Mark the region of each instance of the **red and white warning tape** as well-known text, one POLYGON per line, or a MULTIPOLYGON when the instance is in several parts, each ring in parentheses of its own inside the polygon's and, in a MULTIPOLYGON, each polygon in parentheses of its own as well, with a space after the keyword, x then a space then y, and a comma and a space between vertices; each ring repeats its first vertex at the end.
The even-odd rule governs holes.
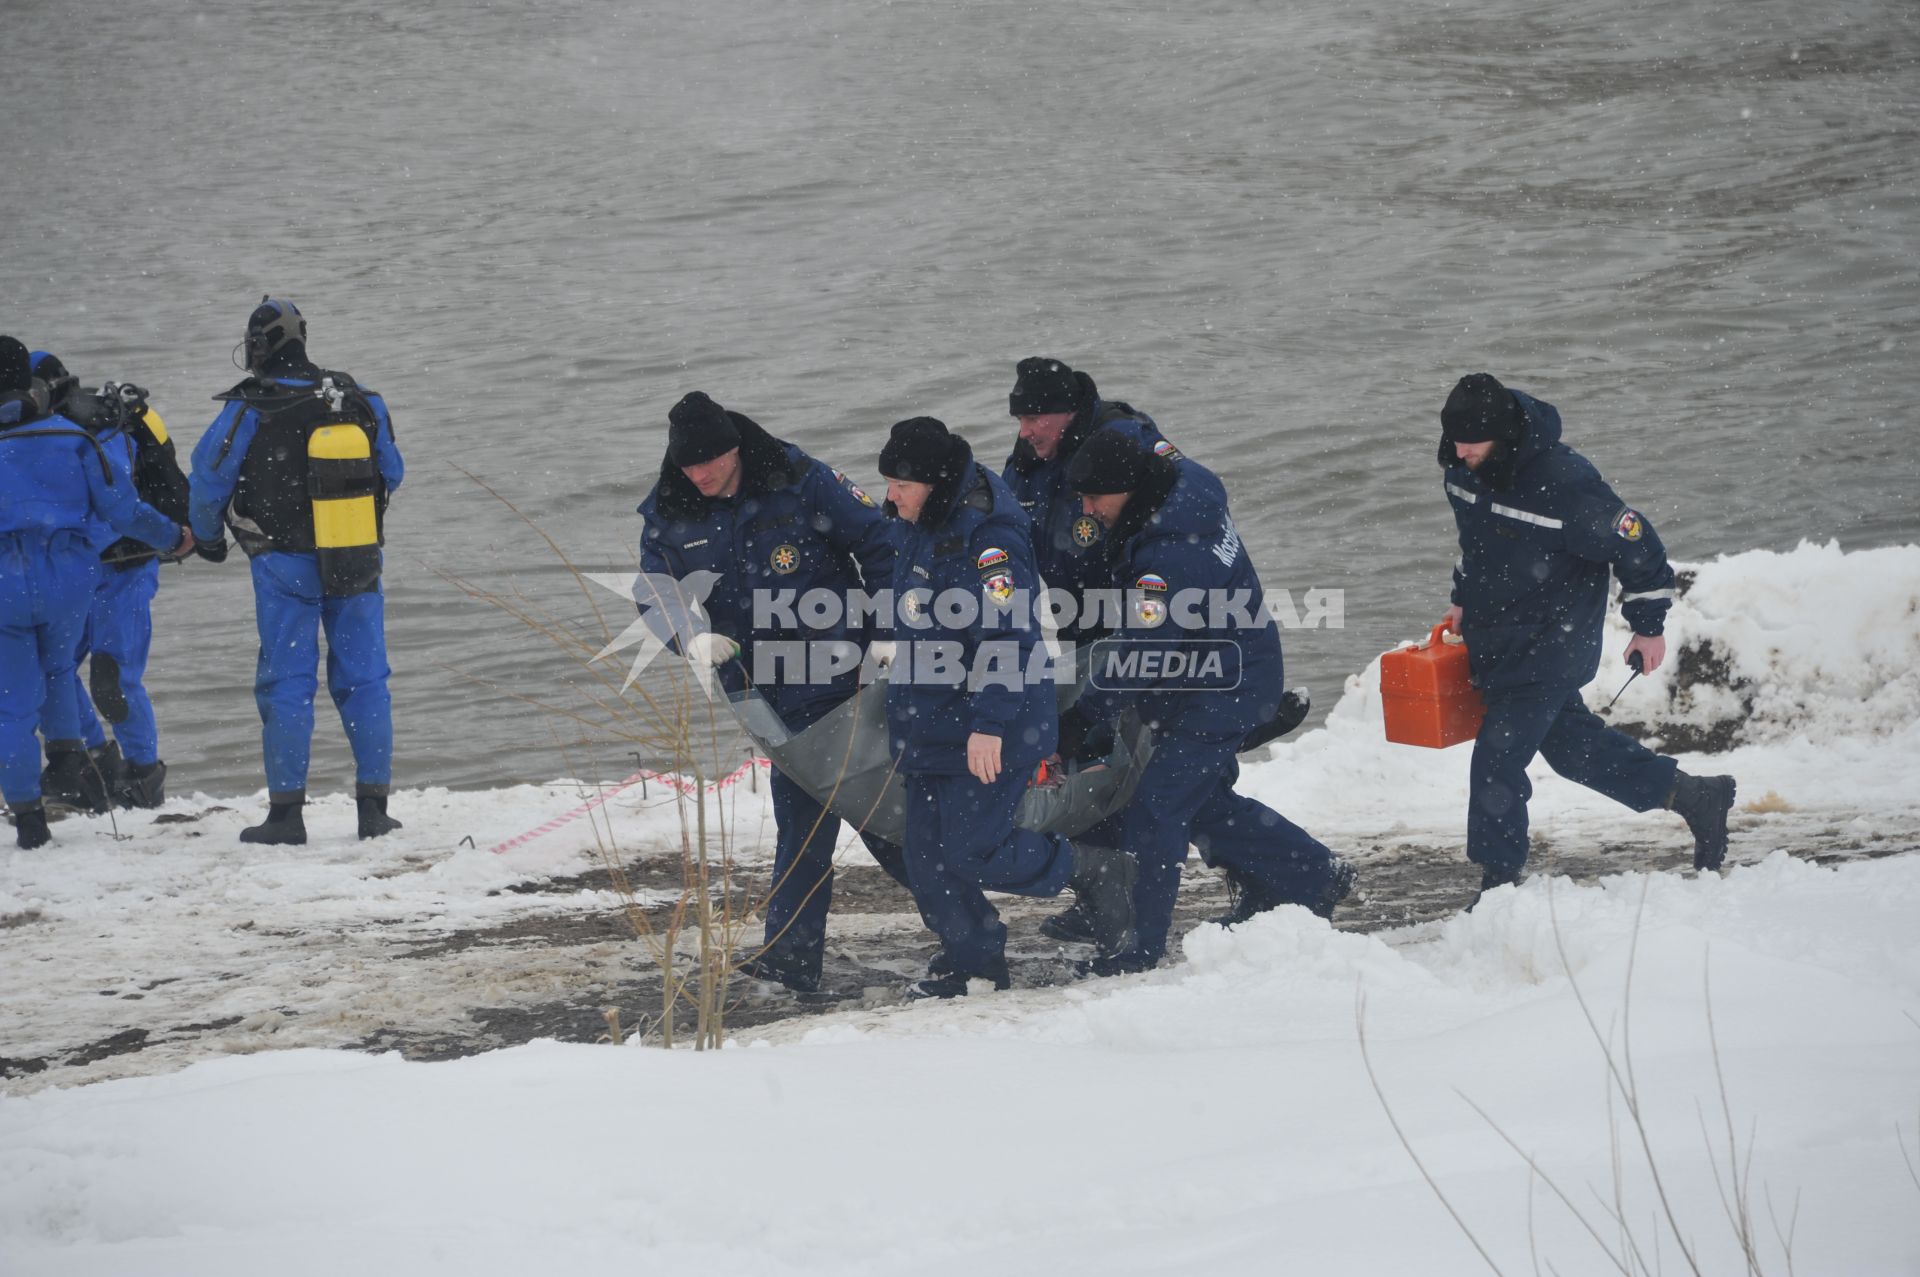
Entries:
MULTIPOLYGON (((499 854, 523 845, 558 829, 597 809, 625 790, 645 782, 659 783, 683 794, 694 793, 697 783, 683 775, 641 770, 571 810, 557 816, 534 828, 490 848, 492 854, 499 854)), ((723 791, 745 778, 756 768, 765 769, 771 765, 767 758, 754 756, 726 776, 707 783, 706 788, 713 792, 723 791)))

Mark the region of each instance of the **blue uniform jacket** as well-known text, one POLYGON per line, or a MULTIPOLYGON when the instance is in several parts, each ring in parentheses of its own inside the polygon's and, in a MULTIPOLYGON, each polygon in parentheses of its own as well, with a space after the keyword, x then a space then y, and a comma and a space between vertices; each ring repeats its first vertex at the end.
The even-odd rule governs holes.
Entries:
MULTIPOLYGON (((1032 522, 1036 566, 1047 587, 1080 596, 1086 588, 1104 582, 1105 567, 1096 549, 1105 537, 1099 522, 1084 514, 1080 500, 1068 481, 1068 470, 1079 445, 1099 429, 1110 426, 1123 432, 1138 446, 1178 458, 1180 454, 1168 444, 1152 418, 1124 403, 1094 400, 1091 411, 1076 415, 1052 460, 1040 460, 1025 443, 1017 443, 1003 467, 1002 478, 1032 522)), ((1083 626, 1079 622, 1065 629, 1065 637, 1078 637, 1083 626)))
MULTIPOLYGON (((259 424, 259 412, 238 399, 227 403, 196 445, 191 459, 190 494, 190 523, 197 538, 211 542, 224 535, 224 515, 239 479, 241 467, 259 424), (220 457, 230 427, 234 430, 232 446, 220 457)), ((405 466, 396 445, 388 409, 382 396, 362 385, 358 388, 368 399, 378 423, 373 446, 374 459, 389 497, 401 485, 405 466)), ((264 379, 289 388, 306 388, 317 384, 311 379, 281 376, 264 379)))
POLYGON ((1561 418, 1554 406, 1513 390, 1528 423, 1517 450, 1510 487, 1498 491, 1486 477, 1456 462, 1445 467, 1443 483, 1458 526, 1461 559, 1455 569, 1452 602, 1463 609, 1462 627, 1475 683, 1486 693, 1530 685, 1581 686, 1597 674, 1611 571, 1621 581, 1624 617, 1637 635, 1659 636, 1674 592, 1674 576, 1658 534, 1641 514, 1622 503, 1588 460, 1561 442, 1561 418))
POLYGON ((63 532, 75 534, 75 548, 98 553, 92 540, 101 521, 119 535, 132 537, 169 552, 180 542, 180 528, 138 497, 123 450, 102 446, 84 428, 57 414, 0 430, 0 533, 36 534, 49 538, 63 532))
POLYGON ((1239 672, 1236 686, 1197 685, 1183 678, 1129 683, 1126 692, 1089 686, 1077 708, 1094 720, 1115 718, 1130 702, 1151 726, 1203 735, 1243 734, 1275 716, 1283 692, 1284 666, 1278 627, 1266 608, 1262 585, 1229 513, 1224 485, 1202 466, 1174 463, 1157 470, 1133 497, 1109 536, 1106 587, 1125 591, 1128 627, 1116 641, 1141 641, 1161 651, 1205 652, 1229 643, 1239 672))
POLYGON ((902 774, 965 774, 967 738, 976 732, 1000 737, 1002 770, 1027 771, 1055 750, 1058 738, 1055 691, 1051 681, 1029 682, 1025 676, 1043 639, 1032 609, 1038 590, 1029 521, 1005 482, 972 460, 971 449, 956 439, 964 453, 955 479, 936 485, 918 521, 903 528, 893 576, 898 654, 888 688, 887 707, 891 742, 902 774), (935 602, 947 591, 971 595, 981 603, 973 625, 951 629, 939 622, 935 602), (937 680, 933 674, 934 644, 948 643, 962 677, 937 680), (1029 604, 1023 613, 1010 606, 1023 599, 1029 604))
MULTIPOLYGON (((734 499, 706 499, 671 462, 663 463, 660 481, 637 509, 644 519, 640 545, 641 570, 679 579, 700 570, 720 577, 704 604, 713 629, 741 644, 743 664, 752 672, 756 644, 770 641, 829 642, 839 640, 865 646, 875 629, 864 617, 857 626, 846 607, 839 608, 831 625, 811 626, 795 601, 814 590, 830 591, 844 600, 852 590, 882 591, 892 576, 894 560, 893 532, 878 506, 850 480, 737 413, 729 413, 741 433, 742 487, 734 499), (769 605, 783 595, 794 624, 770 606, 762 609, 766 625, 754 626, 755 591, 764 591, 769 605)), ((758 688, 784 717, 848 697, 858 680, 857 668, 818 684, 807 682, 803 670, 776 663, 782 682, 758 688)))

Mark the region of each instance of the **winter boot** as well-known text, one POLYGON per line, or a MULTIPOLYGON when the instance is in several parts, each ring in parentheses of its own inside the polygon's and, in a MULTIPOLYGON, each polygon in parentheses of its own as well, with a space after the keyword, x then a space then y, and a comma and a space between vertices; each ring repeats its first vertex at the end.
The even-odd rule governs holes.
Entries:
POLYGON ((146 809, 158 808, 164 801, 164 786, 167 770, 165 762, 158 760, 148 764, 127 763, 121 779, 114 792, 114 799, 124 807, 146 809))
MULTIPOLYGON (((1084 900, 1076 897, 1075 902, 1067 908, 1042 920, 1039 930, 1042 935, 1066 943, 1093 943, 1095 939, 1092 917, 1084 900)), ((1082 851, 1087 849, 1076 844, 1077 848, 1082 851)))
POLYGON ((48 763, 42 775, 42 800, 97 815, 108 811, 107 792, 103 777, 94 760, 77 740, 47 742, 48 763))
POLYGON ((1314 901, 1304 903, 1312 914, 1330 922, 1335 907, 1349 895, 1357 879, 1357 868, 1347 860, 1335 858, 1332 876, 1324 892, 1314 901))
POLYGON ((819 981, 817 973, 808 973, 789 963, 784 962, 770 950, 737 959, 733 967, 733 973, 741 978, 775 982, 794 992, 811 994, 818 991, 819 981))
POLYGON ((46 811, 39 800, 28 804, 23 804, 14 810, 17 846, 23 849, 35 849, 52 841, 46 811))
POLYGON ((1685 819, 1695 841, 1694 866, 1697 871, 1718 871, 1722 866, 1728 842, 1728 815, 1735 801, 1736 783, 1732 776, 1695 777, 1680 771, 1667 806, 1685 819))
MULTIPOLYGON (((969 982, 976 979, 990 981, 996 990, 1005 990, 1011 986, 1010 971, 1002 955, 996 959, 988 971, 968 973, 949 969, 937 974, 930 968, 928 976, 909 985, 906 996, 912 1000, 935 999, 951 999, 967 995, 969 982)), ((936 960, 946 957, 943 951, 936 955, 936 960)))
POLYGON ((1473 900, 1466 907, 1465 912, 1471 912, 1486 894, 1502 886, 1517 885, 1524 879, 1523 866, 1503 866, 1487 865, 1483 867, 1481 887, 1473 900))
POLYGON ((303 799, 297 798, 291 801, 271 803, 269 812, 264 823, 242 830, 239 836, 242 842, 281 845, 304 845, 307 839, 303 816, 303 799))
POLYGON ((1132 854, 1112 848, 1081 845, 1074 848, 1075 870, 1071 882, 1076 892, 1078 904, 1084 905, 1099 957, 1111 960, 1136 948, 1134 897, 1138 871, 1136 858, 1132 854))
POLYGON ((386 813, 387 798, 384 794, 376 795, 360 794, 356 799, 358 818, 358 838, 364 840, 379 837, 402 827, 402 823, 386 813))
POLYGON ((88 751, 92 766, 100 777, 110 802, 122 785, 128 766, 116 741, 108 740, 103 744, 88 751))

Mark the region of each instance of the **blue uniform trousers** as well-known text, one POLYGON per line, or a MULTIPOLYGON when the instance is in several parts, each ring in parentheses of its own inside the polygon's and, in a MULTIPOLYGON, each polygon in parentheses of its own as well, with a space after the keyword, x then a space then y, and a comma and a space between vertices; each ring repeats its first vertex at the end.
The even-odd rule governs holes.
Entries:
POLYGON ((391 778, 392 722, 384 632, 384 597, 379 590, 343 597, 324 597, 315 555, 273 551, 251 559, 260 647, 255 688, 270 795, 281 801, 304 797, 318 681, 318 633, 324 628, 328 644, 327 683, 354 755, 358 785, 384 791, 391 778))
POLYGON ((925 924, 939 937, 955 972, 985 975, 1004 960, 1006 929, 981 889, 1031 896, 1058 895, 1073 872, 1073 851, 1066 839, 1014 827, 1014 819, 1033 769, 1006 767, 995 782, 987 786, 971 775, 915 774, 906 775, 907 809, 904 853, 909 885, 925 924))
MULTIPOLYGON (((153 560, 126 571, 102 567, 92 600, 89 617, 79 652, 80 660, 91 659, 93 680, 111 676, 126 707, 118 722, 108 716, 123 757, 129 762, 146 766, 158 760, 157 722, 143 682, 152 640, 151 604, 158 587, 159 563, 153 560), (115 668, 107 669, 103 657, 115 668)), ((94 705, 76 667, 72 679, 80 726, 79 735, 90 750, 104 744, 106 737, 94 705)))
POLYGON ((34 734, 37 728, 50 740, 79 740, 79 723, 72 692, 75 658, 99 567, 97 555, 77 532, 62 531, 49 535, 33 532, 0 533, 0 791, 12 806, 40 798, 41 750, 34 734))
MULTIPOLYGON (((770 775, 770 789, 776 827, 776 852, 772 888, 766 907, 765 956, 771 964, 817 980, 821 967, 834 880, 833 852, 843 822, 776 767, 770 775)), ((875 861, 895 880, 908 886, 901 849, 879 837, 861 835, 875 861)), ((838 704, 830 701, 782 716, 789 729, 797 733, 811 726, 838 704)))
POLYGON ((1529 848, 1527 803, 1533 791, 1525 771, 1537 752, 1559 775, 1582 784, 1639 812, 1663 806, 1674 786, 1678 764, 1607 725, 1585 705, 1577 688, 1537 686, 1520 687, 1490 696, 1471 760, 1468 858, 1483 866, 1518 871, 1525 863, 1529 848))
POLYGON ((1135 901, 1138 954, 1154 963, 1164 956, 1188 845, 1195 844, 1207 864, 1229 870, 1249 889, 1276 903, 1308 903, 1324 897, 1332 882, 1337 861, 1326 846, 1270 808, 1232 790, 1238 775, 1236 753, 1245 733, 1199 734, 1172 728, 1156 735, 1154 757, 1128 806, 1117 816, 1121 848, 1134 854, 1139 865, 1135 901))

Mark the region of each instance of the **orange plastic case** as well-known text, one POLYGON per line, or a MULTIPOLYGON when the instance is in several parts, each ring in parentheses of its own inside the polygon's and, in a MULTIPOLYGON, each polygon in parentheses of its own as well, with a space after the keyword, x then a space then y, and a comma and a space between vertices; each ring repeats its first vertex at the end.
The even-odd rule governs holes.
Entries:
POLYGON ((1485 713, 1484 702, 1470 682, 1468 650, 1464 642, 1445 643, 1446 624, 1435 625, 1425 646, 1399 649, 1382 655, 1381 680, 1386 739, 1391 742, 1441 749, 1476 737, 1485 713))

